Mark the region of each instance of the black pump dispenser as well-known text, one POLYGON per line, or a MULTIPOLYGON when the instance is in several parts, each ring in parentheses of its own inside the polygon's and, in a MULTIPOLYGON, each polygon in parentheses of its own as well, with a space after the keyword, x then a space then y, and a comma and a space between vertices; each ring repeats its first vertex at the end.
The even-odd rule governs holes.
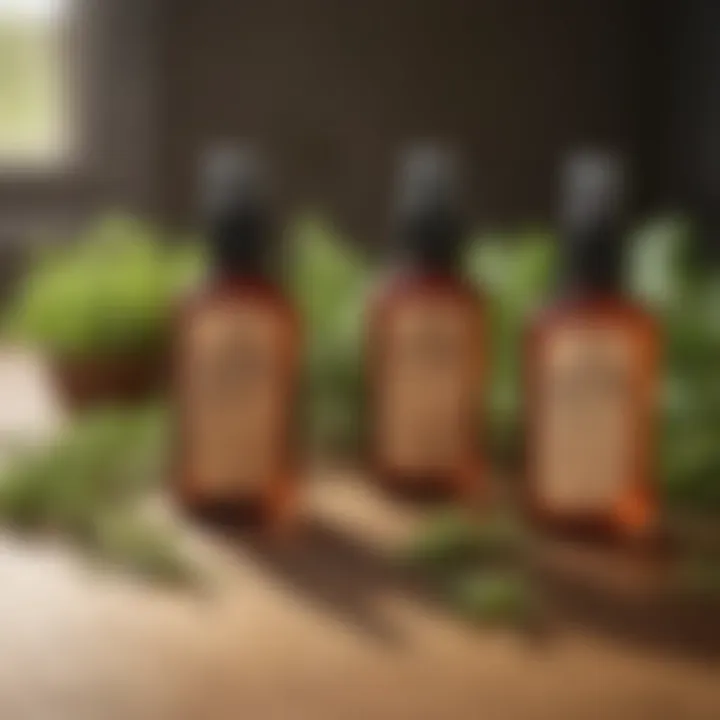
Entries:
POLYGON ((572 155, 564 166, 561 181, 561 216, 562 250, 564 257, 565 286, 570 290, 611 292, 619 290, 622 283, 625 218, 625 206, 626 174, 620 157, 607 152, 588 151, 572 155))
POLYGON ((462 206, 460 175, 456 158, 446 150, 433 146, 419 146, 412 149, 401 159, 397 182, 395 216, 395 229, 399 254, 413 265, 418 265, 424 269, 444 271, 455 270, 458 263, 465 229, 465 219, 462 206))
POLYGON ((269 268, 274 234, 271 219, 270 205, 265 168, 261 158, 253 148, 249 147, 222 148, 209 153, 204 160, 201 192, 203 213, 207 230, 212 262, 215 272, 221 275, 246 275, 265 274, 269 268))

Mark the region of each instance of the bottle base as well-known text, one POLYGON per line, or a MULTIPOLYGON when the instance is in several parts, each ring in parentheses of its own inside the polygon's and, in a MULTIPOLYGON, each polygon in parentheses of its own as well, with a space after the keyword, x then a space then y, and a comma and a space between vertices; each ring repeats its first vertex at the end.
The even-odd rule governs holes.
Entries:
POLYGON ((405 503, 420 506, 435 506, 451 504, 460 501, 461 495, 457 484, 451 478, 434 476, 414 476, 391 473, 381 473, 377 478, 376 483, 383 494, 392 499, 405 503))
POLYGON ((665 554, 668 549, 668 536, 659 526, 649 526, 632 530, 609 518, 605 518, 535 517, 534 524, 541 533, 549 537, 570 541, 589 546, 603 546, 641 555, 656 556, 665 554))
POLYGON ((269 523, 269 514, 267 506, 261 499, 240 499, 196 499, 190 502, 184 502, 182 506, 183 514, 194 522, 204 526, 227 530, 245 528, 263 528, 269 523))

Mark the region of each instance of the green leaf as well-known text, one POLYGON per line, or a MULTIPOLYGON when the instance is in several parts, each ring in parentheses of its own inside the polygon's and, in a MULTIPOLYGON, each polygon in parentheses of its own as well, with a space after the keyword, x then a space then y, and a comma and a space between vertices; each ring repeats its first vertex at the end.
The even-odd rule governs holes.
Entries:
POLYGON ((481 571, 464 575, 452 582, 448 590, 448 598, 452 606, 460 613, 477 622, 484 624, 517 624, 528 620, 532 605, 532 594, 525 579, 516 573, 505 571, 481 571))

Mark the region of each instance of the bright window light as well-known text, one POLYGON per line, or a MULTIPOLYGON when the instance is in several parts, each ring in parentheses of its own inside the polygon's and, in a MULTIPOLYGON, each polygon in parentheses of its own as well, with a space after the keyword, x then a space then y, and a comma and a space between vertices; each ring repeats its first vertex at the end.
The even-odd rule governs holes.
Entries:
POLYGON ((0 0, 0 169, 18 166, 52 165, 62 162, 68 155, 70 134, 68 110, 71 105, 69 94, 67 51, 65 40, 71 0, 0 0))

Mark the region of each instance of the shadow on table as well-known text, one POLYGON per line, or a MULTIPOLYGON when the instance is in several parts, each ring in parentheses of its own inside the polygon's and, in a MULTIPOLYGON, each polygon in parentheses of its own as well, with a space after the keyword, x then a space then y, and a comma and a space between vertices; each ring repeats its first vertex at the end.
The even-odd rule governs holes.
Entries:
MULTIPOLYGON (((625 592, 615 589, 593 568, 592 555, 588 552, 588 558, 582 569, 550 563, 539 563, 536 572, 553 613, 560 623, 614 638, 661 656, 672 656, 701 661, 716 661, 720 659, 720 603, 716 600, 689 595, 665 580, 640 592, 625 592)), ((636 572, 640 577, 645 570, 644 565, 637 565, 636 572)), ((627 563, 627 557, 619 557, 617 563, 627 563)), ((672 572, 669 565, 664 571, 672 572)))
POLYGON ((308 603, 334 616, 344 624, 391 647, 403 647, 406 641, 401 630, 388 617, 380 606, 383 595, 400 595, 437 612, 439 618, 446 613, 423 578, 394 560, 389 553, 384 553, 343 530, 336 525, 320 519, 312 519, 295 535, 281 541, 253 531, 232 531, 230 538, 244 554, 280 579, 300 603, 308 603))
MULTIPOLYGON (((385 595, 402 596, 442 621, 457 623, 473 629, 466 621, 453 615, 425 578, 394 560, 391 556, 327 520, 314 518, 295 536, 280 543, 255 531, 232 532, 231 540, 241 551, 281 580, 301 603, 309 603, 375 640, 392 647, 404 647, 408 642, 401 630, 388 618, 379 601, 385 595)), ((662 594, 629 597, 611 592, 600 583, 587 582, 587 577, 569 570, 533 565, 532 572, 547 610, 521 633, 533 647, 541 648, 569 627, 615 638, 660 655, 678 656, 701 661, 720 659, 720 609, 662 594)))

